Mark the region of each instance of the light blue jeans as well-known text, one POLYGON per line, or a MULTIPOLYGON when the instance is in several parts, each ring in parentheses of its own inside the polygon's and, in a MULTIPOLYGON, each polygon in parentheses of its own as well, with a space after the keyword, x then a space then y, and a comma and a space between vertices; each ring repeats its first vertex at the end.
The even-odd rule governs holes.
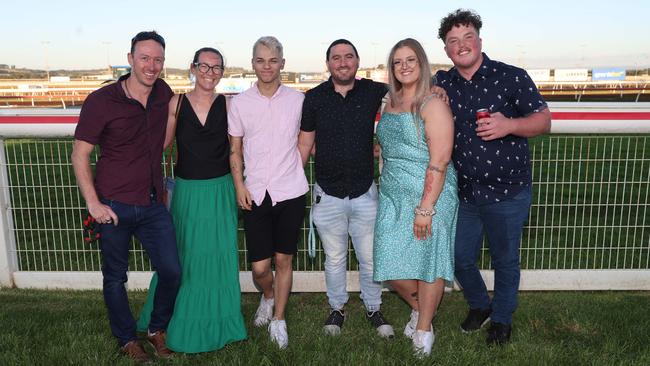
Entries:
POLYGON ((313 219, 323 246, 326 257, 325 262, 325 275, 328 299, 331 308, 335 310, 342 309, 349 299, 346 287, 347 282, 346 273, 348 249, 348 235, 351 239, 359 265, 361 296, 367 311, 378 311, 381 304, 381 283, 373 281, 373 247, 375 219, 377 211, 377 188, 374 181, 369 190, 359 197, 352 199, 348 197, 343 199, 328 195, 315 183, 313 193, 313 219))

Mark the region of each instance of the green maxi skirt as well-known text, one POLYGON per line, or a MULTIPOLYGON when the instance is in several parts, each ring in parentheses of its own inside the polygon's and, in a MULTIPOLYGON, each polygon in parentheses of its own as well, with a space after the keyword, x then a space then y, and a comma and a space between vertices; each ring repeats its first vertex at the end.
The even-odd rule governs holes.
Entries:
MULTIPOLYGON (((186 180, 177 178, 172 198, 171 211, 176 231, 177 244, 182 270, 181 284, 177 297, 173 315, 167 329, 167 346, 175 352, 192 353, 206 352, 219 349, 229 343, 246 339, 247 335, 241 310, 237 244, 237 210, 235 192, 232 178, 230 174, 221 177, 204 180, 186 180)), ((146 331, 150 319, 157 280, 157 276, 153 275, 147 299, 139 318, 137 325, 139 331, 146 331)))

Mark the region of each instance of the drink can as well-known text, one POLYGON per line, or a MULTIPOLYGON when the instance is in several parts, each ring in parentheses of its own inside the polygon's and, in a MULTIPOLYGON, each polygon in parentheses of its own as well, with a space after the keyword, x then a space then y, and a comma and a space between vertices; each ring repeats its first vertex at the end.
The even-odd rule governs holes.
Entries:
POLYGON ((489 118, 490 116, 489 110, 486 108, 481 108, 483 109, 478 109, 476 112, 476 119, 479 120, 483 118, 489 118))

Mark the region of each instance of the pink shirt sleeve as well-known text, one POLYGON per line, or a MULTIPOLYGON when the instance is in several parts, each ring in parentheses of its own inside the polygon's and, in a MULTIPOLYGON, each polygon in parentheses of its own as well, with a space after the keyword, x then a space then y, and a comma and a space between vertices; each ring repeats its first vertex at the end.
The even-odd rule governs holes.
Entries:
POLYGON ((244 131, 241 118, 239 113, 238 106, 237 98, 236 97, 231 100, 227 113, 228 125, 228 132, 230 136, 237 137, 243 137, 244 131))

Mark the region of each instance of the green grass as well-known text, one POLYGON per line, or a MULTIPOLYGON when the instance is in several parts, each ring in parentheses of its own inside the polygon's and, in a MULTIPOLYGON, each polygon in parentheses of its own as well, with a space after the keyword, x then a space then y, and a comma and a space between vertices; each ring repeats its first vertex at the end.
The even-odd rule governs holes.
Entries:
MULTIPOLYGON (((400 333, 409 316, 407 306, 393 293, 384 293, 383 313, 395 326, 397 337, 389 341, 378 338, 364 318, 362 306, 357 294, 353 294, 347 307, 348 316, 341 336, 336 338, 324 336, 320 328, 328 310, 325 294, 291 294, 287 318, 290 340, 288 350, 280 351, 269 342, 266 331, 252 327, 251 320, 259 299, 257 294, 243 294, 242 307, 249 333, 249 340, 229 345, 218 351, 195 355, 179 355, 173 360, 159 363, 174 365, 481 365, 650 365, 650 314, 647 310, 650 297, 649 292, 580 292, 524 293, 520 295, 520 305, 515 315, 512 343, 502 348, 488 348, 484 342, 484 331, 466 335, 457 329, 467 310, 461 292, 446 295, 434 325, 438 335, 431 357, 421 361, 411 356, 410 341, 400 333)), ((0 289, 0 365, 127 365, 132 363, 120 355, 109 329, 101 293, 97 291, 60 291, 0 289)), ((133 310, 138 311, 144 302, 145 292, 129 292, 133 310)))

